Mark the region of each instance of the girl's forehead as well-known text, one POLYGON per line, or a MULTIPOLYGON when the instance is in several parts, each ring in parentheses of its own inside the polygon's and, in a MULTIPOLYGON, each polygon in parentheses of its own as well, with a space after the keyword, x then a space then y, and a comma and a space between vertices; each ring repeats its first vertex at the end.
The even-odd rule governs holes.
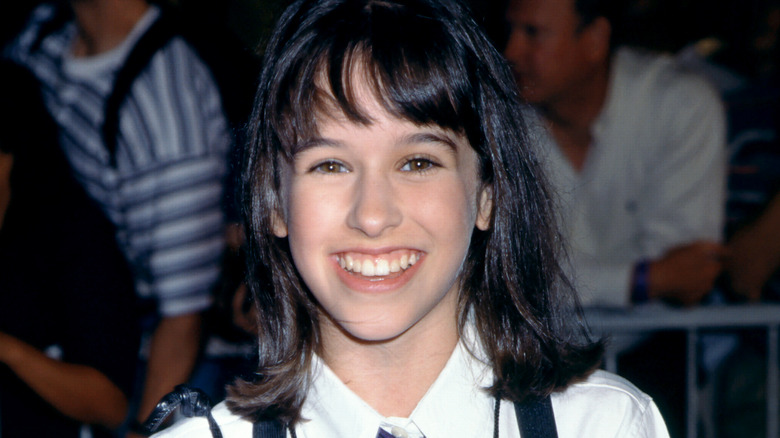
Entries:
POLYGON ((372 95, 364 94, 356 102, 356 109, 362 118, 358 120, 350 116, 341 108, 335 105, 331 105, 325 110, 320 109, 314 115, 315 121, 314 132, 311 133, 311 137, 321 137, 330 132, 377 128, 394 131, 394 133, 400 135, 405 132, 424 132, 435 133, 442 137, 459 143, 464 142, 468 143, 464 132, 451 129, 431 122, 425 123, 420 123, 390 111, 380 102, 380 98, 372 95))
POLYGON ((343 92, 346 97, 347 106, 336 98, 330 85, 319 80, 317 82, 319 96, 314 115, 316 134, 321 133, 322 129, 329 124, 369 126, 378 122, 391 123, 409 124, 459 135, 448 128, 431 123, 420 124, 402 115, 400 110, 392 103, 390 98, 382 93, 387 92, 382 88, 380 80, 373 75, 363 62, 359 62, 350 69, 349 80, 343 81, 343 92))
POLYGON ((288 157, 294 156, 302 145, 321 136, 323 129, 337 125, 359 127, 367 127, 379 122, 393 121, 448 133, 451 138, 466 136, 465 125, 457 118, 457 104, 451 100, 452 96, 442 96, 440 91, 415 93, 417 86, 395 76, 404 74, 395 70, 385 71, 374 62, 370 51, 357 48, 346 57, 339 66, 330 65, 328 60, 317 61, 310 88, 299 84, 300 90, 310 90, 301 94, 292 89, 289 111, 285 111, 283 126, 288 127, 282 135, 288 157), (446 121, 446 125, 437 124, 437 120, 446 121))
POLYGON ((398 145, 427 144, 437 143, 449 145, 453 151, 461 149, 468 150, 472 148, 465 135, 435 124, 420 124, 389 113, 378 105, 364 111, 367 121, 358 121, 350 119, 342 112, 336 112, 319 115, 316 128, 309 137, 300 139, 292 151, 292 156, 296 156, 301 152, 316 145, 338 145, 361 144, 367 143, 372 145, 390 143, 398 145))
POLYGON ((346 116, 345 111, 353 109, 362 114, 375 113, 387 110, 387 98, 382 93, 381 81, 377 78, 368 65, 369 61, 361 57, 353 57, 353 61, 343 66, 341 77, 332 79, 328 74, 328 67, 324 64, 320 66, 319 72, 315 76, 314 83, 316 90, 315 98, 318 106, 323 115, 346 116), (345 107, 346 103, 354 108, 345 107), (339 83, 332 83, 335 79, 339 83), (338 96, 334 89, 338 89, 338 96))

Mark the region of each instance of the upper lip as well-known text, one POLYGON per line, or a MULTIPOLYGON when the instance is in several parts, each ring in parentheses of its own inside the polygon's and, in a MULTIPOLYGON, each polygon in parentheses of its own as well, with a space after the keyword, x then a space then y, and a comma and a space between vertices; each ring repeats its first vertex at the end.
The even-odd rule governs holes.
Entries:
POLYGON ((409 246, 388 246, 384 247, 375 247, 371 248, 365 247, 352 247, 340 249, 332 253, 335 255, 350 253, 357 253, 375 256, 386 254, 395 251, 402 250, 406 250, 418 252, 425 252, 420 249, 415 247, 409 246))

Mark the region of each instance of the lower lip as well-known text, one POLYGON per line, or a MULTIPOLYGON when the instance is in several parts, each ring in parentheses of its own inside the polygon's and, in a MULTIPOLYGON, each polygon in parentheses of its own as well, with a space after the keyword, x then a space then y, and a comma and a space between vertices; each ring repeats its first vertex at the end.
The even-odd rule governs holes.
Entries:
POLYGON ((394 291, 404 286, 415 274, 426 258, 423 255, 416 263, 405 270, 401 271, 400 275, 391 278, 385 277, 359 277, 341 268, 337 261, 333 265, 340 280, 349 288, 357 292, 366 293, 385 293, 394 291))

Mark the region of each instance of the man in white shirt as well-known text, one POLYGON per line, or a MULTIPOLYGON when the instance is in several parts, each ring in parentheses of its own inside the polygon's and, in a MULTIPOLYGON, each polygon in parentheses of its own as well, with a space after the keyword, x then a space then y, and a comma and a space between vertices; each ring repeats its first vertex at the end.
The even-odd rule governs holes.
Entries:
POLYGON ((623 306, 659 299, 690 305, 699 303, 710 290, 722 267, 723 248, 720 244, 725 200, 725 132, 723 110, 717 95, 702 80, 680 70, 671 59, 627 49, 612 50, 608 1, 552 0, 512 0, 506 14, 511 30, 505 54, 513 67, 523 97, 537 110, 540 138, 559 198, 563 227, 570 246, 571 273, 585 305, 623 306))
MULTIPOLYGON (((725 207, 725 126, 723 110, 717 95, 703 80, 681 70, 672 59, 625 48, 614 49, 612 21, 619 16, 620 0, 512 0, 505 15, 511 30, 504 54, 512 65, 522 95, 536 110, 531 116, 558 200, 563 232, 569 248, 569 273, 584 305, 622 307, 658 300, 689 305, 699 304, 709 292, 722 269, 724 250, 720 243, 725 207)), ((672 334, 640 345, 621 357, 619 371, 655 398, 673 436, 681 436, 684 407, 684 339, 672 334)))

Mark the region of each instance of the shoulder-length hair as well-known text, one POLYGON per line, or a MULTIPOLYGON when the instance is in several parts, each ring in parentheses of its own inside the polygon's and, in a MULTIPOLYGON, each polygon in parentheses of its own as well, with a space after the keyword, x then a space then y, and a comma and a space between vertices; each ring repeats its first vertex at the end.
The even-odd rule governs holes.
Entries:
POLYGON ((479 157, 480 179, 492 188, 492 213, 490 230, 474 232, 461 277, 458 323, 461 330, 471 320, 497 379, 489 392, 515 401, 547 395, 587 375, 599 361, 602 347, 588 338, 576 300, 558 265, 560 237, 554 225, 552 205, 535 153, 528 140, 516 87, 508 66, 458 0, 298 0, 283 15, 267 48, 250 128, 250 146, 245 150, 242 180, 244 217, 247 230, 249 283, 259 315, 259 369, 255 381, 238 381, 229 390, 228 404, 234 412, 252 419, 277 418, 289 424, 298 420, 310 381, 310 365, 319 345, 319 308, 294 267, 286 240, 275 237, 271 228, 281 209, 280 177, 285 160, 290 160, 296 144, 317 134, 317 117, 338 110, 352 123, 372 123, 357 99, 356 81, 369 85, 380 105, 392 115, 419 125, 434 124, 464 134, 479 157))

